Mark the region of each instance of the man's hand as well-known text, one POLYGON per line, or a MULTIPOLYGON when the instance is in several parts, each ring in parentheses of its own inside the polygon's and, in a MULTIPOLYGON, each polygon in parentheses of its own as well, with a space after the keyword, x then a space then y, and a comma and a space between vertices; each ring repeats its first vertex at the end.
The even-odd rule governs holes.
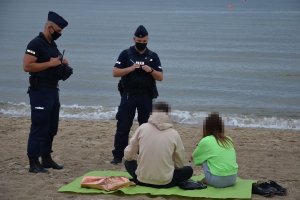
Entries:
POLYGON ((134 70, 140 68, 140 65, 135 63, 129 67, 124 68, 120 68, 114 67, 113 72, 113 77, 121 77, 126 75, 134 71, 136 71, 134 70))
POLYGON ((144 65, 140 67, 144 70, 144 71, 148 73, 153 72, 153 70, 150 66, 146 65, 144 65))
MULTIPOLYGON (((28 54, 24 54, 23 63, 23 68, 25 72, 37 72, 45 70, 49 68, 56 67, 60 66, 62 63, 60 57, 52 58, 50 58, 50 60, 46 62, 41 63, 37 63, 37 57, 28 54)), ((63 61, 63 64, 68 64, 68 62, 65 58, 63 61)))
POLYGON ((63 59, 62 62, 63 64, 68 65, 69 65, 69 63, 67 59, 63 59))
POLYGON ((62 64, 62 63, 59 57, 55 57, 57 58, 50 58, 49 65, 51 67, 56 67, 62 64))
POLYGON ((130 72, 134 71, 136 69, 140 68, 140 65, 135 63, 130 67, 130 72))

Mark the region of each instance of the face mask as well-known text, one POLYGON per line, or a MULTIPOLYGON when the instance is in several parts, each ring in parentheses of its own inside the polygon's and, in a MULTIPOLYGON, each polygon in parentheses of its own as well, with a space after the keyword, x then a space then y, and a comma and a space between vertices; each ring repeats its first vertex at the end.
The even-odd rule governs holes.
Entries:
POLYGON ((140 51, 144 51, 147 45, 147 43, 140 43, 136 42, 136 45, 135 43, 136 48, 140 51))
POLYGON ((61 35, 61 34, 53 29, 54 31, 52 34, 51 32, 51 36, 53 40, 57 40, 61 35))

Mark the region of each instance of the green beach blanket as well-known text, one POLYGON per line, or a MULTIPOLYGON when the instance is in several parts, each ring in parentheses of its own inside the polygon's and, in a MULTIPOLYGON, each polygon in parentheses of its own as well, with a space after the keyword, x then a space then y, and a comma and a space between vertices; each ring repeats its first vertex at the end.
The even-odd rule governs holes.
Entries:
MULTIPOLYGON (((102 190, 95 189, 81 188, 80 183, 83 177, 83 176, 77 178, 70 183, 59 188, 58 192, 70 192, 86 194, 110 194, 118 191, 123 193, 127 195, 138 194, 142 194, 146 195, 147 194, 156 196, 169 195, 174 195, 188 197, 218 198, 228 198, 247 199, 251 199, 251 192, 253 180, 246 180, 239 178, 234 186, 226 188, 214 188, 209 186, 205 189, 189 190, 183 190, 178 187, 174 187, 165 189, 160 189, 142 186, 132 186, 124 188, 114 191, 109 191, 109 192, 102 190)), ((93 171, 84 175, 87 176, 122 176, 131 178, 127 172, 117 171, 93 171)), ((200 180, 203 178, 203 174, 198 176, 193 176, 192 179, 195 180, 200 180)))

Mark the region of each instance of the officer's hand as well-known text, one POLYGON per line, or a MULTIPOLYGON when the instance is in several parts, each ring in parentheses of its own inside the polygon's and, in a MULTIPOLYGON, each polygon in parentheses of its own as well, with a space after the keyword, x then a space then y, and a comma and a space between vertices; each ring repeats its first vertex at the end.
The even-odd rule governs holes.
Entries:
POLYGON ((146 72, 149 73, 153 71, 153 70, 150 66, 146 65, 144 65, 140 67, 146 72))
POLYGON ((50 64, 49 62, 50 67, 56 67, 60 65, 61 65, 61 61, 59 57, 55 57, 57 58, 50 58, 50 62, 49 60, 50 64))
POLYGON ((135 63, 135 65, 134 63, 131 67, 132 71, 134 71, 136 69, 140 68, 140 65, 135 63))
POLYGON ((69 65, 68 60, 67 59, 63 59, 62 62, 63 64, 68 65, 69 65))

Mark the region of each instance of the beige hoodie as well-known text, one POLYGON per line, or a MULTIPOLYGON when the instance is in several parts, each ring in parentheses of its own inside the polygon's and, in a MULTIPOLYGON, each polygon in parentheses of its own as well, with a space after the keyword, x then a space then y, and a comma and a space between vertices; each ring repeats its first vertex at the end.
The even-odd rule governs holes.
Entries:
POLYGON ((140 182, 158 185, 164 185, 171 182, 173 175, 174 169, 183 167, 186 163, 185 158, 185 152, 183 144, 179 134, 173 127, 172 123, 168 115, 163 112, 153 112, 148 121, 148 123, 142 124, 136 131, 130 140, 129 145, 125 149, 124 154, 125 160, 133 160, 137 156, 137 160, 138 166, 136 172, 137 177, 140 182))

